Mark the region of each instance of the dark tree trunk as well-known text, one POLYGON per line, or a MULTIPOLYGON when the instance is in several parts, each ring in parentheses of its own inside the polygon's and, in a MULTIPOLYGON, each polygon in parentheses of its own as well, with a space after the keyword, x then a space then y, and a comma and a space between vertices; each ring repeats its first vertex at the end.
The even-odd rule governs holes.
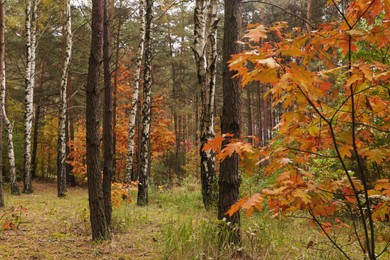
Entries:
MULTIPOLYGON (((68 102, 68 106, 66 120, 67 118, 66 127, 66 139, 68 143, 74 141, 74 120, 73 115, 72 100, 72 96, 73 92, 71 74, 69 74, 68 79, 68 86, 67 90, 68 92, 67 96, 69 97, 68 102)), ((70 163, 66 163, 66 169, 67 183, 72 187, 76 186, 76 181, 75 177, 72 172, 73 168, 73 167, 70 163)), ((67 160, 71 160, 68 155, 72 152, 72 147, 68 145, 66 147, 66 156, 67 160)))
MULTIPOLYGON (((233 134, 235 138, 239 138, 241 133, 241 127, 240 122, 241 118, 240 107, 241 109, 240 84, 239 79, 231 77, 236 73, 229 71, 228 62, 233 54, 239 53, 241 47, 236 43, 240 39, 242 12, 242 0, 230 1, 232 0, 225 0, 224 36, 223 45, 223 107, 221 125, 222 134, 228 133, 233 134)), ((218 219, 222 220, 226 217, 226 222, 230 222, 230 225, 225 225, 228 230, 227 237, 223 237, 233 243, 240 243, 240 215, 238 211, 230 217, 225 214, 230 208, 239 199, 239 187, 240 185, 238 167, 239 159, 237 153, 232 156, 227 158, 221 162, 220 168, 219 191, 218 214, 218 219)), ((222 234, 227 234, 223 232, 222 234)))
MULTIPOLYGON (((4 76, 5 78, 4 71, 5 61, 4 63, 5 56, 5 6, 5 2, 4 0, 0 0, 0 83, 2 80, 4 76)), ((3 135, 3 111, 4 110, 0 109, 0 208, 3 208, 5 205, 4 199, 3 176, 3 161, 2 157, 3 151, 3 147, 2 143, 3 139, 2 137, 3 135)), ((2 108, 2 103, 6 101, 1 96, 0 103, 0 104, 2 108)))
POLYGON ((100 165, 100 156, 99 113, 100 109, 99 104, 99 86, 100 70, 102 59, 104 4, 104 0, 92 0, 92 32, 90 56, 89 60, 88 75, 86 90, 86 125, 87 131, 86 136, 87 150, 86 157, 88 184, 90 216, 92 231, 92 240, 109 239, 109 232, 105 216, 104 202, 102 188, 102 179, 100 165))
POLYGON ((31 164, 32 162, 31 170, 32 168, 31 175, 34 180, 37 176, 36 169, 37 171, 37 156, 38 140, 40 123, 40 119, 41 105, 38 104, 36 107, 35 111, 35 115, 33 135, 33 144, 32 157, 31 164))
MULTIPOLYGON (((247 101, 247 116, 248 120, 247 125, 247 135, 249 136, 253 136, 253 123, 252 106, 251 95, 250 86, 248 85, 246 89, 247 101)), ((254 139, 250 138, 251 142, 254 139)))
POLYGON ((141 129, 142 131, 141 124, 142 120, 141 105, 141 95, 140 97, 137 104, 138 107, 137 112, 138 113, 137 118, 138 123, 137 124, 137 144, 136 155, 137 161, 136 159, 137 165, 137 169, 133 168, 132 173, 131 181, 137 181, 139 178, 140 167, 141 155, 140 147, 141 147, 142 138, 141 129))
POLYGON ((148 186, 150 171, 150 138, 151 116, 151 104, 152 70, 152 57, 153 53, 152 44, 152 36, 153 4, 153 0, 146 0, 146 16, 145 39, 145 54, 144 77, 144 84, 143 97, 144 95, 142 114, 143 115, 142 122, 142 132, 141 155, 138 190, 137 205, 142 206, 148 205, 148 186))
POLYGON ((257 136, 259 139, 259 144, 260 146, 264 145, 263 142, 263 133, 262 110, 262 91, 260 83, 256 87, 256 109, 257 113, 256 118, 257 124, 257 136))
MULTIPOLYGON (((116 179, 120 179, 119 178, 120 173, 116 171, 116 139, 117 141, 116 135, 116 131, 115 131, 117 123, 117 97, 118 75, 119 71, 120 53, 120 40, 122 25, 123 23, 122 16, 119 16, 119 20, 117 26, 117 30, 115 40, 115 58, 114 71, 115 69, 113 84, 113 139, 113 150, 114 154, 113 161, 113 175, 114 173, 116 179)), ((122 11, 122 0, 120 0, 118 9, 122 11)), ((111 5, 115 5, 115 1, 113 1, 111 5)))
POLYGON ((268 97, 266 98, 264 98, 264 93, 266 93, 268 88, 267 86, 263 86, 261 90, 261 97, 263 101, 263 144, 266 145, 269 139, 270 134, 269 129, 270 131, 270 118, 268 97))
POLYGON ((109 10, 109 0, 104 0, 104 43, 103 47, 104 71, 104 102, 103 137, 104 162, 103 177, 103 191, 105 211, 105 215, 109 232, 111 229, 111 217, 112 213, 111 198, 111 187, 112 177, 114 173, 113 157, 114 153, 113 148, 113 99, 112 94, 111 71, 110 63, 111 51, 110 33, 109 10))

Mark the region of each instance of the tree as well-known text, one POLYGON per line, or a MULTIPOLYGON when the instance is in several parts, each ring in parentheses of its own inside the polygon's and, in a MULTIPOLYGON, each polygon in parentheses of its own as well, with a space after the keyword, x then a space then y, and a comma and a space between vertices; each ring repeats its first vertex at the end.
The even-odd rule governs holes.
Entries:
POLYGON ((31 138, 33 115, 33 102, 35 82, 36 48, 37 19, 37 7, 38 5, 37 0, 28 0, 26 8, 26 47, 27 51, 26 62, 26 72, 25 77, 26 81, 25 92, 25 109, 24 113, 25 121, 24 146, 24 186, 23 193, 32 193, 33 191, 32 187, 31 164, 31 138))
POLYGON ((126 165, 125 174, 125 181, 128 183, 135 180, 133 172, 134 170, 134 159, 135 133, 135 128, 137 113, 137 106, 139 99, 139 89, 141 77, 142 62, 144 54, 145 36, 145 0, 139 0, 139 17, 140 23, 139 38, 139 42, 137 55, 136 62, 136 68, 134 82, 133 92, 131 102, 131 108, 129 120, 129 129, 128 134, 129 138, 128 145, 128 149, 126 165))
POLYGON ((203 148, 207 142, 215 137, 214 130, 214 108, 216 76, 217 48, 217 25, 218 21, 217 17, 218 5, 218 1, 210 1, 197 0, 194 15, 194 52, 197 69, 198 88, 200 89, 201 105, 201 132, 200 137, 201 177, 203 202, 206 209, 210 208, 216 198, 216 170, 215 155, 212 150, 205 151, 203 148))
MULTIPOLYGON (((5 24, 5 1, 1 0, 0 1, 0 82, 2 82, 3 78, 5 78, 4 72, 5 72, 4 66, 5 64, 5 24)), ((0 113, 0 208, 3 208, 5 204, 4 202, 4 198, 3 175, 3 162, 2 157, 3 147, 2 143, 3 139, 2 137, 3 133, 3 111, 1 108, 0 113)), ((1 95, 0 97, 0 104, 3 108, 3 104, 5 101, 1 95)))
POLYGON ((66 125, 67 117, 66 119, 67 111, 67 90, 69 71, 70 62, 72 50, 72 34, 71 11, 71 5, 69 0, 65 0, 65 40, 66 44, 65 51, 65 56, 63 65, 63 69, 61 81, 60 94, 60 108, 59 112, 58 133, 57 161, 57 182, 58 196, 61 197, 65 196, 66 192, 66 185, 67 181, 66 170, 66 165, 65 161, 66 157, 66 125))
MULTIPOLYGON (((1 75, 1 94, 0 92, 1 98, 1 111, 4 119, 7 135, 6 133, 7 145, 7 152, 9 164, 9 173, 11 188, 11 194, 16 195, 20 194, 17 182, 16 175, 15 156, 13 138, 13 126, 7 115, 6 106, 6 71, 5 66, 6 68, 5 57, 5 28, 4 21, 0 19, 1 24, 0 32, 3 38, 0 38, 2 51, 0 55, 0 59, 2 63, 2 70, 0 70, 1 75)), ((2 9, 5 9, 5 0, 2 3, 2 9)), ((1 12, 3 12, 3 20, 5 17, 5 10, 1 12)))
MULTIPOLYGON (((224 34, 223 45, 223 107, 221 123, 221 128, 222 134, 227 134, 232 137, 239 138, 241 133, 241 115, 240 111, 241 107, 240 87, 240 83, 239 79, 233 77, 235 73, 229 70, 228 62, 232 55, 239 53, 240 47, 237 42, 240 38, 242 13, 242 0, 235 1, 225 0, 224 34)), ((226 226, 228 230, 228 235, 227 240, 234 243, 239 243, 240 239, 240 231, 239 227, 240 219, 239 211, 232 215, 226 216, 225 214, 230 208, 239 199, 239 189, 240 183, 239 178, 238 165, 239 159, 238 154, 234 153, 231 157, 227 158, 221 162, 220 168, 219 189, 218 214, 218 220, 226 219, 226 223, 230 222, 232 224, 226 226)), ((226 140, 223 145, 226 145, 226 140)))
POLYGON ((275 185, 240 200, 226 213, 230 216, 242 208, 250 216, 255 208, 261 211, 265 201, 275 217, 288 215, 301 210, 325 235, 333 246, 339 250, 347 259, 351 259, 350 246, 341 244, 340 239, 334 236, 336 232, 356 241, 362 253, 362 258, 377 259, 389 248, 389 238, 382 239, 382 234, 389 233, 389 227, 380 223, 387 220, 390 210, 390 182, 388 173, 375 170, 378 163, 388 168, 389 153, 387 135, 389 120, 387 109, 389 105, 388 92, 390 72, 389 41, 386 32, 390 29, 390 25, 386 22, 390 16, 390 3, 386 1, 373 1, 355 0, 344 9, 336 0, 327 3, 339 13, 339 18, 323 24, 316 30, 303 33, 301 29, 288 30, 287 23, 276 23, 266 29, 263 24, 252 29, 243 37, 248 39, 246 46, 252 50, 236 55, 230 63, 231 69, 237 71, 244 85, 255 80, 271 86, 273 104, 281 104, 285 111, 277 127, 277 134, 267 148, 256 151, 244 146, 238 142, 229 145, 229 151, 223 151, 224 157, 238 151, 245 156, 250 153, 252 158, 261 158, 270 162, 263 172, 275 176, 275 185))
POLYGON ((99 90, 100 66, 102 62, 103 42, 104 0, 94 0, 92 3, 92 35, 90 53, 87 84, 86 89, 87 93, 86 100, 86 141, 87 147, 86 156, 89 198, 90 216, 92 231, 92 240, 109 239, 109 231, 106 220, 104 200, 102 188, 102 178, 100 168, 100 145, 99 122, 99 90))
POLYGON ((150 137, 151 115, 151 103, 152 99, 151 95, 152 79, 152 67, 153 49, 152 45, 153 39, 152 32, 153 10, 153 0, 146 0, 146 13, 145 36, 145 58, 144 65, 144 87, 143 91, 144 95, 144 99, 142 113, 142 132, 141 155, 137 201, 137 205, 144 206, 148 204, 148 185, 150 173, 150 137))
POLYGON ((113 102, 112 75, 110 63, 111 59, 111 44, 110 25, 109 4, 109 0, 104 0, 104 13, 103 36, 103 53, 104 75, 104 107, 103 130, 103 145, 104 157, 103 180, 103 194, 104 200, 105 216, 109 232, 111 232, 111 217, 112 213, 111 198, 111 193, 112 177, 114 174, 114 152, 113 120, 113 102))

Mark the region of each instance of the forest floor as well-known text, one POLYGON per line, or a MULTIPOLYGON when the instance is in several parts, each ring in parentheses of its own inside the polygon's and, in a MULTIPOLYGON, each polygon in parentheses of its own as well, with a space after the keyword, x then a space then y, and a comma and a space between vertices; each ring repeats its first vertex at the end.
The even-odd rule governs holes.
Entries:
POLYGON ((113 207, 113 222, 114 234, 111 242, 92 243, 89 223, 87 189, 82 187, 69 188, 66 198, 57 198, 55 184, 34 182, 34 193, 17 196, 6 195, 7 208, 0 212, 0 223, 3 227, 0 231, 0 259, 181 259, 318 259, 342 259, 339 253, 332 248, 321 233, 309 226, 307 220, 299 219, 290 219, 283 221, 272 220, 268 216, 257 213, 252 218, 242 217, 242 230, 243 244, 237 248, 219 247, 218 234, 219 230, 215 212, 206 212, 203 208, 198 184, 190 184, 172 189, 152 188, 150 194, 150 206, 141 208, 132 203, 122 203, 120 207, 113 207), (237 250, 241 252, 238 256, 232 256, 237 250))

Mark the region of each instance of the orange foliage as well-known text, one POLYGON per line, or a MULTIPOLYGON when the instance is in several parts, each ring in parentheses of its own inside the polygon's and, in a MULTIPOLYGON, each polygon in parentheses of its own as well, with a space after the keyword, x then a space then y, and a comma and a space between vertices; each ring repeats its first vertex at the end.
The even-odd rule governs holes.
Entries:
MULTIPOLYGON (((131 98, 132 90, 130 86, 133 81, 133 77, 132 72, 127 70, 122 66, 118 75, 117 98, 117 122, 115 130, 116 138, 116 148, 115 152, 116 162, 116 175, 118 180, 123 178, 126 162, 128 139, 129 117, 129 112, 131 108, 131 98)), ((160 155, 165 151, 174 145, 174 134, 172 130, 170 116, 162 109, 165 105, 165 96, 161 95, 156 97, 152 100, 153 107, 152 112, 151 144, 152 156, 156 157, 160 155)), ((72 152, 70 153, 68 162, 73 166, 72 172, 75 176, 78 183, 82 183, 86 182, 86 149, 85 145, 86 135, 85 120, 83 119, 76 122, 75 133, 75 138, 74 142, 67 144, 72 147, 72 152)), ((137 133, 135 138, 137 141, 137 133)), ((138 150, 136 145, 135 150, 138 150)))
POLYGON ((388 93, 390 74, 389 58, 390 52, 390 5, 388 0, 367 1, 359 0, 351 2, 346 12, 346 19, 323 24, 315 31, 303 33, 298 27, 289 32, 286 23, 277 23, 267 28, 260 24, 256 29, 252 27, 244 37, 249 40, 243 43, 250 50, 234 55, 230 63, 230 69, 236 72, 236 77, 240 77, 243 85, 256 81, 272 86, 266 95, 272 94, 273 106, 282 106, 285 111, 275 129, 275 137, 267 147, 255 149, 248 143, 234 139, 220 151, 220 146, 225 139, 221 136, 211 141, 205 148, 219 152, 218 158, 223 159, 237 152, 244 161, 250 161, 260 164, 267 162, 264 172, 268 175, 277 175, 275 182, 272 186, 251 196, 247 196, 237 202, 226 214, 231 215, 241 209, 246 211, 249 217, 255 208, 262 210, 263 204, 267 204, 274 217, 286 215, 301 210, 309 213, 313 220, 326 232, 335 227, 350 227, 339 219, 346 214, 359 214, 364 224, 372 219, 382 221, 388 219, 390 212, 390 179, 375 180, 367 168, 379 165, 387 167, 390 160, 390 152, 385 134, 389 129, 390 115, 387 110, 390 106, 388 93), (373 59, 373 55, 367 55, 367 51, 384 55, 382 59, 373 59), (365 158, 366 165, 353 167, 365 158), (367 207, 370 203, 370 209, 367 214, 367 207))

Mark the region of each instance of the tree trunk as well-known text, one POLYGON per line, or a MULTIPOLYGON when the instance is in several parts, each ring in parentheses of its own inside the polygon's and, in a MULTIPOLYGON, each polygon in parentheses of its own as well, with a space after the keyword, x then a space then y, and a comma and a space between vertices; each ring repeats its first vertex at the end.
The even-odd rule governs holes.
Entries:
POLYGON ((259 82, 257 87, 256 85, 256 103, 257 113, 256 117, 257 125, 256 123, 257 129, 257 136, 259 139, 259 144, 260 146, 264 145, 263 142, 263 133, 262 110, 262 89, 260 84, 259 82))
POLYGON ((104 78, 104 102, 103 137, 104 162, 103 177, 103 190, 105 213, 106 220, 109 233, 109 237, 111 234, 111 217, 112 213, 111 198, 111 190, 112 178, 114 174, 113 159, 114 154, 113 147, 113 105, 111 69, 110 63, 111 53, 110 19, 109 8, 109 0, 104 0, 104 42, 103 46, 104 78))
POLYGON ((24 145, 24 186, 23 193, 33 193, 32 185, 31 164, 32 159, 31 156, 31 138, 33 115, 33 101, 35 81, 35 77, 36 39, 36 30, 37 0, 28 0, 26 10, 26 47, 27 51, 26 66, 26 71, 25 108, 24 116, 25 122, 24 145))
POLYGON ((152 44, 153 39, 152 36, 153 4, 153 0, 146 0, 146 15, 145 38, 145 53, 144 76, 144 98, 142 114, 143 115, 142 124, 142 132, 141 155, 141 162, 139 176, 138 194, 137 201, 137 205, 144 206, 148 204, 148 186, 150 170, 150 144, 151 109, 152 96, 151 98, 152 77, 151 73, 152 67, 152 57, 153 53, 152 44))
POLYGON ((140 0, 139 7, 140 16, 139 18, 140 22, 140 26, 139 37, 140 37, 136 61, 136 67, 134 83, 133 92, 131 102, 131 108, 129 120, 128 145, 128 149, 126 165, 125 174, 125 182, 130 183, 133 169, 134 159, 135 134, 135 126, 137 114, 137 107, 139 96, 139 90, 141 75, 142 63, 144 51, 145 37, 145 0, 140 0))
POLYGON ((31 167, 31 175, 32 179, 35 179, 37 174, 37 157, 38 141, 40 124, 41 108, 42 106, 39 104, 37 104, 35 108, 34 122, 33 131, 33 142, 32 146, 33 146, 32 150, 31 167))
POLYGON ((16 195, 20 194, 17 182, 16 175, 15 156, 13 138, 13 126, 7 115, 6 108, 6 76, 5 65, 6 67, 5 60, 5 1, 0 0, 1 7, 0 8, 1 15, 0 20, 0 42, 1 46, 0 59, 1 64, 0 73, 2 73, 0 78, 1 82, 1 91, 0 95, 1 101, 1 112, 3 116, 7 132, 6 136, 7 142, 7 148, 8 146, 7 152, 9 164, 9 173, 11 188, 11 194, 16 195))
POLYGON ((313 29, 311 25, 312 19, 312 0, 306 0, 306 20, 310 23, 306 23, 306 28, 308 32, 311 32, 313 29))
POLYGON ((201 177, 203 202, 206 209, 209 209, 212 204, 216 201, 215 183, 216 179, 215 155, 211 150, 207 151, 203 151, 203 147, 207 144, 207 142, 215 137, 214 130, 214 101, 216 77, 217 43, 216 35, 218 18, 217 20, 218 2, 213 0, 207 6, 207 1, 197 0, 194 17, 195 30, 194 28, 194 54, 197 66, 197 70, 198 88, 200 89, 201 105, 200 138, 201 177))
MULTIPOLYGON (((120 57, 120 40, 121 32, 123 21, 121 18, 118 22, 118 26, 116 36, 115 61, 114 70, 115 68, 113 87, 113 141, 113 149, 114 153, 113 162, 113 168, 114 174, 116 179, 120 179, 119 178, 120 173, 116 171, 116 164, 117 160, 116 155, 116 140, 117 140, 116 136, 117 114, 117 92, 118 78, 120 57)), ((119 3, 118 9, 122 11, 122 0, 120 0, 119 3)), ((114 7, 113 9, 115 9, 115 0, 111 3, 114 7)), ((121 17, 123 16, 118 16, 121 17)))
MULTIPOLYGON (((2 83, 4 78, 5 78, 5 47, 5 0, 0 0, 0 82, 2 83)), ((3 134, 3 119, 4 115, 3 110, 2 108, 0 111, 0 208, 3 208, 5 205, 4 197, 3 176, 3 155, 2 157, 3 151, 3 146, 2 144, 3 138, 2 139, 3 134)), ((0 99, 0 103, 1 107, 3 107, 5 102, 5 100, 1 94, 0 99)), ((2 88, 3 90, 3 86, 1 86, 2 88)))
POLYGON ((100 165, 100 160, 99 109, 99 92, 100 66, 102 61, 103 39, 104 0, 92 0, 92 33, 91 44, 86 91, 86 129, 87 127, 86 140, 87 150, 86 157, 88 184, 90 216, 92 231, 92 240, 109 239, 109 232, 105 216, 104 202, 102 188, 102 179, 100 165))
MULTIPOLYGON (((68 98, 66 122, 66 138, 67 142, 73 142, 74 140, 74 121, 73 117, 72 98, 73 92, 71 75, 69 71, 67 89, 68 94, 66 95, 70 98, 68 98)), ((76 186, 76 181, 75 177, 72 172, 73 168, 72 164, 68 162, 66 163, 66 167, 67 183, 72 187, 76 186)), ((72 151, 72 146, 67 145, 66 148, 66 156, 67 160, 74 160, 70 158, 69 159, 69 155, 72 151)))
MULTIPOLYGON (((248 119, 247 126, 247 134, 248 136, 253 136, 253 122, 252 107, 251 94, 250 87, 249 84, 246 88, 247 102, 247 115, 248 119)), ((253 138, 251 137, 249 139, 252 144, 253 142, 253 138)))
POLYGON ((133 181, 137 181, 139 179, 140 165, 141 157, 141 153, 140 149, 142 141, 142 136, 141 132, 142 130, 141 125, 142 119, 141 106, 141 102, 140 97, 137 104, 138 107, 137 112, 137 148, 136 152, 137 162, 137 168, 135 171, 133 168, 131 180, 133 181))
MULTIPOLYGON (((239 138, 241 133, 241 129, 240 122, 241 118, 240 107, 241 109, 240 84, 239 79, 233 77, 236 72, 229 71, 228 62, 233 54, 239 53, 241 47, 236 43, 240 39, 242 12, 242 0, 230 1, 232 0, 225 0, 225 15, 223 49, 223 107, 221 125, 221 129, 223 134, 229 133, 234 135, 234 138, 239 138)), ((222 238, 236 244, 240 242, 240 215, 238 211, 230 217, 225 214, 230 208, 239 199, 239 188, 240 184, 238 168, 239 158, 236 153, 221 162, 220 168, 219 191, 218 214, 218 220, 226 219, 226 223, 230 221, 230 225, 224 225, 229 232, 221 232, 227 236, 222 238)), ((226 145, 226 142, 222 145, 226 145)))
POLYGON ((62 197, 66 195, 67 188, 66 186, 67 182, 66 167, 66 126, 67 104, 67 90, 69 71, 70 62, 72 51, 72 38, 71 7, 70 0, 65 0, 65 34, 66 42, 65 57, 64 59, 60 90, 60 108, 59 112, 58 133, 57 160, 57 187, 58 197, 62 197))

